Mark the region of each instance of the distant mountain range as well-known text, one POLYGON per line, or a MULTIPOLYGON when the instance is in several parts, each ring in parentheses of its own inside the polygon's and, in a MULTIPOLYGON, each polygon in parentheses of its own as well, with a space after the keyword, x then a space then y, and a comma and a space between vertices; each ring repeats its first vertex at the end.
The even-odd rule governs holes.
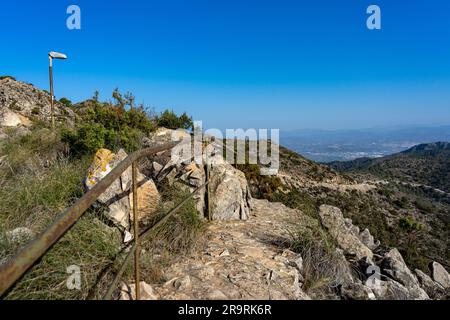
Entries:
POLYGON ((436 143, 421 144, 399 153, 375 159, 371 158, 361 158, 349 161, 342 162, 338 161, 327 164, 334 169, 341 172, 369 173, 380 178, 386 178, 392 180, 397 180, 410 183, 425 185, 450 193, 450 142, 434 142, 436 143))
POLYGON ((421 126, 408 126, 345 130, 306 130, 282 131, 280 135, 281 144, 299 153, 312 160, 319 162, 346 161, 365 157, 376 158, 404 151, 416 145, 438 141, 450 141, 450 125, 433 127, 421 126))

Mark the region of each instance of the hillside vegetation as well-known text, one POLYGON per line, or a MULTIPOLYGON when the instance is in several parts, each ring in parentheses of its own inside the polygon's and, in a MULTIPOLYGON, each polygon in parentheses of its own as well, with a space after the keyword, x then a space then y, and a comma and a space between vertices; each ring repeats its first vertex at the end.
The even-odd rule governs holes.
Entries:
MULTIPOLYGON (((403 288, 389 298, 414 297, 424 298, 426 294, 412 275, 409 288, 392 272, 400 270, 411 273, 403 261, 413 270, 417 268, 427 273, 430 262, 436 261, 447 267, 450 260, 450 200, 446 191, 449 146, 443 142, 430 145, 423 145, 385 159, 363 159, 349 163, 335 163, 329 166, 313 162, 290 150, 280 146, 280 170, 276 176, 262 176, 260 166, 253 164, 231 165, 220 161, 220 155, 215 155, 215 163, 212 167, 212 208, 218 219, 209 224, 205 223, 206 194, 187 200, 180 211, 146 236, 142 243, 141 263, 143 280, 157 288, 160 296, 166 298, 254 297, 248 290, 258 292, 258 298, 272 298, 263 285, 269 280, 279 284, 278 297, 330 299, 367 298, 370 288, 364 285, 366 266, 362 258, 375 259, 369 263, 383 267, 385 284, 403 288), (211 284, 223 286, 222 295, 210 290, 211 284), (225 294, 233 283, 241 289, 225 294), (398 265, 383 265, 395 258, 398 265), (275 265, 280 268, 278 276, 271 268, 275 265)), ((171 129, 192 129, 192 118, 185 113, 178 115, 169 109, 159 113, 136 103, 132 93, 121 94, 117 89, 112 94, 112 100, 100 102, 98 92, 90 99, 75 104, 65 97, 57 102, 57 127, 50 130, 48 93, 7 77, 0 80, 0 237, 0 263, 7 261, 26 243, 50 224, 56 216, 84 194, 87 171, 98 149, 106 148, 115 153, 129 152, 171 139, 171 129)), ((118 268, 117 258, 126 251, 124 227, 108 221, 109 203, 92 207, 7 295, 7 299, 97 299, 103 296, 118 268), (82 290, 66 289, 67 270, 73 264, 84 269, 82 290)), ((150 228, 178 203, 205 181, 205 167, 192 163, 180 165, 171 163, 170 155, 162 153, 139 163, 139 170, 156 190, 157 197, 144 200, 158 204, 156 210, 140 222, 142 229, 150 228)), ((119 196, 127 192, 124 188, 126 177, 121 177, 119 196)), ((125 281, 132 281, 132 266, 124 274, 125 281)), ((388 298, 389 294, 377 292, 377 298, 388 298)), ((436 294, 432 296, 441 298, 443 293, 436 294)))
POLYGON ((444 191, 450 194, 450 143, 446 142, 435 142, 437 143, 422 144, 409 149, 403 152, 389 156, 374 159, 366 158, 357 159, 352 161, 331 163, 330 166, 341 172, 368 173, 379 178, 394 180, 416 184, 420 184, 433 187, 444 191))
MULTIPOLYGON (((143 106, 135 106, 132 94, 123 95, 116 89, 112 102, 99 102, 97 93, 92 99, 73 105, 68 99, 62 99, 57 108, 65 108, 65 116, 58 117, 57 128, 52 132, 48 116, 49 106, 43 98, 42 103, 29 109, 21 109, 18 97, 10 104, 0 98, 2 113, 12 109, 25 115, 31 121, 17 127, 0 127, 0 264, 12 257, 28 241, 47 227, 57 215, 70 206, 85 193, 83 182, 94 153, 100 148, 107 148, 116 151, 122 148, 130 152, 142 147, 142 138, 155 130, 161 125, 188 128, 192 126, 192 119, 185 114, 179 116, 169 109, 159 114, 151 112, 143 106), (13 236, 12 230, 22 231, 13 236)), ((105 292, 117 267, 114 263, 123 248, 123 238, 119 231, 106 223, 101 208, 91 208, 75 225, 9 293, 6 299, 76 299, 101 298, 105 292), (65 282, 67 278, 66 268, 72 265, 80 266, 83 270, 83 290, 67 290, 65 282)), ((149 251, 154 243, 163 244, 164 259, 157 264, 153 263, 144 268, 143 277, 157 278, 156 269, 169 262, 171 255, 188 250, 194 237, 201 229, 201 222, 197 217, 195 208, 192 203, 187 203, 178 214, 176 220, 170 220, 153 233, 144 245, 149 251)), ((17 82, 10 77, 5 77, 0 84, 8 88, 22 87, 31 100, 37 97, 44 97, 48 94, 29 85, 17 82)), ((172 188, 160 190, 164 201, 179 201, 187 195, 182 189, 172 188)), ((158 212, 162 215, 167 209, 163 201, 158 212)))

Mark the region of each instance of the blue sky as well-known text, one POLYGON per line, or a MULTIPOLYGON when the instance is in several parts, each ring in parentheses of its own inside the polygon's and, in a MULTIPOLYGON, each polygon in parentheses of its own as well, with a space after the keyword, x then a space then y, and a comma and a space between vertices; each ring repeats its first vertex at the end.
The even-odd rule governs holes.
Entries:
POLYGON ((108 98, 115 87, 123 91, 132 91, 139 101, 160 111, 170 107, 179 112, 186 111, 209 127, 226 128, 270 128, 293 129, 310 128, 333 129, 414 124, 440 125, 450 123, 450 1, 429 0, 425 1, 341 0, 289 1, 239 0, 89 1, 81 0, 35 1, 5 1, 0 8, 0 74, 9 74, 43 88, 48 88, 47 52, 53 50, 68 53, 69 60, 55 62, 56 95, 77 101, 90 97, 97 88, 103 98, 108 98), (382 12, 382 31, 371 31, 366 28, 366 8, 371 4, 380 5, 382 12), (66 29, 66 9, 71 3, 81 7, 82 30, 66 29))

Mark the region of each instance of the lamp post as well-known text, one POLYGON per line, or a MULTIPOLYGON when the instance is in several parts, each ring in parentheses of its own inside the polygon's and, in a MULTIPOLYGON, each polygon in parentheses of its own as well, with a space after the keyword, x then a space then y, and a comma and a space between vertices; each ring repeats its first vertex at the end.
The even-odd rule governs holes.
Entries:
POLYGON ((53 131, 55 127, 54 112, 54 99, 53 80, 53 66, 52 68, 53 63, 53 59, 60 59, 64 60, 68 57, 64 54, 56 52, 51 52, 48 54, 49 58, 49 73, 50 85, 51 105, 51 123, 52 129, 53 131))

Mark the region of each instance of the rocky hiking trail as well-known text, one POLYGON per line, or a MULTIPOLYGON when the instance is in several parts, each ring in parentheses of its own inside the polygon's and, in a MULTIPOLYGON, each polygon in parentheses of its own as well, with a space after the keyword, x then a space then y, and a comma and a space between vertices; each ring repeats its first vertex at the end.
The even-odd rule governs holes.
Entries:
POLYGON ((285 243, 289 236, 289 222, 298 219, 299 212, 286 207, 280 203, 271 203, 266 200, 254 200, 249 220, 229 221, 214 221, 208 225, 204 241, 200 244, 196 250, 168 268, 164 273, 164 278, 169 279, 165 284, 153 286, 151 294, 147 295, 147 299, 262 299, 266 300, 275 299, 310 299, 299 287, 299 280, 302 261, 300 256, 285 248, 285 243))

